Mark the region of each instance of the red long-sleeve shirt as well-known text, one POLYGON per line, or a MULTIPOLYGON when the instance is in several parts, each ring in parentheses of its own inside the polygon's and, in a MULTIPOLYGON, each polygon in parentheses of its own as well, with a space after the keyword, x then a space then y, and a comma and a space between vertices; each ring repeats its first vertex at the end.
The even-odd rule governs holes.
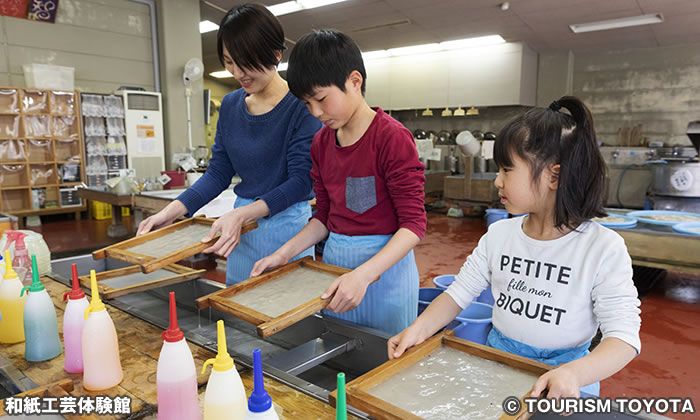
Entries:
POLYGON ((375 117, 362 137, 355 144, 345 147, 336 144, 336 131, 325 126, 315 135, 311 148, 311 155, 313 166, 311 171, 317 203, 317 211, 313 217, 319 220, 332 232, 351 236, 393 234, 400 228, 407 228, 422 239, 425 234, 427 219, 424 207, 424 165, 420 163, 412 134, 400 123, 377 107, 375 117))

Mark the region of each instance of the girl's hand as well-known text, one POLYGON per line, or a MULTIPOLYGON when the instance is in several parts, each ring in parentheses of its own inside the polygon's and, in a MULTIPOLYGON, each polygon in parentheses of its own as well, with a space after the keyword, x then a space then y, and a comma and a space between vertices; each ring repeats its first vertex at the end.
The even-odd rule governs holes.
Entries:
POLYGON ((355 309, 361 302, 372 279, 369 279, 356 270, 354 270, 337 278, 331 284, 325 291, 321 297, 323 299, 327 299, 333 296, 332 300, 328 305, 326 309, 338 313, 343 313, 355 309))
MULTIPOLYGON (((534 385, 529 396, 533 398, 545 398, 549 399, 570 398, 580 398, 580 389, 581 385, 579 380, 573 369, 570 369, 566 364, 564 364, 540 376, 534 385)), ((520 415, 517 420, 525 420, 530 418, 533 413, 526 413, 520 415)), ((562 415, 569 415, 572 413, 566 413, 562 415)))
POLYGON ((145 219, 139 224, 136 235, 137 236, 145 234, 153 230, 156 230, 169 225, 177 218, 168 215, 165 211, 161 211, 145 219))
POLYGON ((401 357, 407 349, 425 341, 426 337, 414 323, 397 335, 390 338, 387 343, 388 358, 390 360, 401 357))
POLYGON ((270 255, 257 261, 254 266, 249 276, 250 277, 254 277, 259 275, 266 271, 274 269, 283 265, 287 263, 288 259, 280 254, 276 253, 270 255))
POLYGON ((218 232, 221 235, 216 243, 203 251, 205 253, 215 253, 226 258, 240 242, 240 234, 242 226, 245 221, 236 209, 228 212, 214 222, 209 232, 200 242, 208 242, 214 238, 218 232))

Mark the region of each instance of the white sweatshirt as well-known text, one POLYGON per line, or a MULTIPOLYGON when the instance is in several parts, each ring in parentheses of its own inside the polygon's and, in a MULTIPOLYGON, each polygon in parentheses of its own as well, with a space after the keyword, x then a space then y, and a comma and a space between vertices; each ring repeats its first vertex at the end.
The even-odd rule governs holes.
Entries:
POLYGON ((631 345, 639 352, 641 348, 639 330, 641 322, 638 295, 632 280, 631 260, 622 237, 615 232, 594 222, 586 222, 575 231, 555 240, 543 241, 528 237, 522 230, 523 216, 494 222, 466 261, 447 292, 463 309, 491 283, 494 298, 493 325, 509 338, 543 349, 561 349, 581 346, 593 338, 599 325, 604 338, 615 337, 631 345))

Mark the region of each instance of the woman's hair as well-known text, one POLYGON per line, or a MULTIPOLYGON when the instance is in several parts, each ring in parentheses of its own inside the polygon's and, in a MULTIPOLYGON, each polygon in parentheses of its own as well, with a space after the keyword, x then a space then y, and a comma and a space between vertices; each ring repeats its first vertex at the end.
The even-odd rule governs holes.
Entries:
POLYGON ((231 8, 221 21, 217 36, 217 50, 220 61, 224 65, 224 45, 236 65, 243 69, 264 71, 277 65, 278 61, 275 53, 286 49, 284 31, 278 19, 264 6, 257 4, 244 4, 231 8))
POLYGON ((498 167, 513 167, 512 155, 516 155, 530 165, 533 183, 537 183, 543 170, 552 165, 560 164, 554 217, 556 227, 574 229, 583 222, 594 217, 605 216, 603 205, 603 196, 605 188, 606 166, 597 144, 592 115, 584 103, 578 98, 571 96, 565 96, 553 102, 548 108, 535 108, 510 120, 500 132, 494 145, 494 158, 498 167), (568 110, 569 114, 562 112, 561 108, 568 110))

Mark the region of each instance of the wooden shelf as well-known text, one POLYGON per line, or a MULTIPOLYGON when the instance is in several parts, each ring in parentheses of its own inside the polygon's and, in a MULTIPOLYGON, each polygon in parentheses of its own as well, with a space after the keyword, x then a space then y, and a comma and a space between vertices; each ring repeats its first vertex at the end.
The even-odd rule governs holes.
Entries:
POLYGON ((48 215, 55 214, 68 213, 82 211, 86 210, 86 204, 82 204, 78 206, 58 207, 54 208, 36 209, 30 209, 15 211, 8 211, 6 212, 16 216, 21 216, 23 217, 35 215, 48 215))
POLYGON ((5 187, 0 187, 0 190, 18 190, 31 188, 30 186, 24 185, 23 186, 5 187))

